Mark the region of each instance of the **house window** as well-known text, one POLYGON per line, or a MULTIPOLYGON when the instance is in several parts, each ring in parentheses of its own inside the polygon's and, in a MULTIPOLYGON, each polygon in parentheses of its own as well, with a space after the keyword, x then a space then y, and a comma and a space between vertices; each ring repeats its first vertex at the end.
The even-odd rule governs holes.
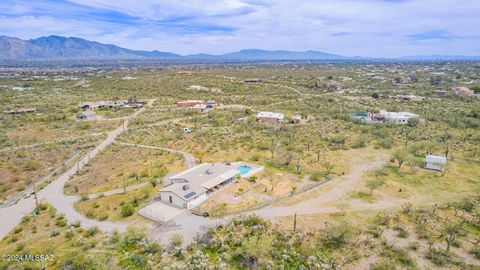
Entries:
POLYGON ((172 204, 173 203, 172 196, 169 196, 169 202, 172 204))

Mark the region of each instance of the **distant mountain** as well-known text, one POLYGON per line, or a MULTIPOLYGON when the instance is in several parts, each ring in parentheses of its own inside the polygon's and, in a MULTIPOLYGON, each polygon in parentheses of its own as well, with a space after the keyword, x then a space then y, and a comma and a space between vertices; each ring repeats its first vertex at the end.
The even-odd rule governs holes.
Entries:
POLYGON ((0 59, 19 60, 44 59, 127 59, 150 58, 162 58, 169 59, 182 57, 179 55, 165 52, 153 51, 139 51, 122 48, 115 45, 105 44, 74 37, 53 36, 51 36, 28 40, 23 40, 12 37, 0 36, 0 59))
POLYGON ((167 52, 153 51, 131 50, 110 44, 104 44, 97 42, 74 37, 65 37, 52 35, 29 40, 24 40, 14 37, 0 36, 0 60, 51 60, 74 59, 161 59, 190 60, 249 61, 260 60, 264 61, 287 60, 370 60, 395 61, 407 61, 464 60, 480 60, 480 56, 444 56, 440 55, 422 56, 410 56, 395 58, 385 58, 379 59, 363 57, 350 57, 316 51, 303 51, 299 52, 282 50, 272 50, 248 49, 235 52, 218 55, 206 54, 202 53, 183 56, 176 54, 167 52))
POLYGON ((397 58, 398 60, 415 61, 465 61, 480 60, 480 56, 475 56, 455 55, 416 55, 412 56, 406 56, 397 58))
POLYGON ((351 59, 348 57, 315 51, 295 52, 282 50, 270 51, 265 50, 251 49, 219 55, 206 54, 202 53, 183 56, 174 53, 155 51, 143 51, 126 49, 115 45, 105 44, 74 37, 64 37, 52 35, 29 40, 22 40, 14 37, 0 36, 0 59, 17 60, 41 60, 46 59, 50 60, 61 59, 141 59, 145 58, 160 59, 210 60, 336 60, 351 59))
POLYGON ((294 52, 292 51, 279 50, 271 51, 255 49, 249 49, 245 50, 242 50, 238 52, 229 53, 221 55, 221 58, 226 59, 231 59, 254 60, 336 60, 351 59, 348 57, 338 55, 315 51, 294 52))

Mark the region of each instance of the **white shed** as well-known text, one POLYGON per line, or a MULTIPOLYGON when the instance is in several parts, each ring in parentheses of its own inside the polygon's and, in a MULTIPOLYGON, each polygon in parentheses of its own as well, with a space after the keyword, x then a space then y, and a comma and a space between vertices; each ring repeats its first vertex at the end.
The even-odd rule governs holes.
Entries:
POLYGON ((444 156, 427 155, 425 159, 426 164, 425 165, 425 169, 435 170, 439 171, 443 170, 443 169, 447 163, 447 158, 443 157, 444 156))

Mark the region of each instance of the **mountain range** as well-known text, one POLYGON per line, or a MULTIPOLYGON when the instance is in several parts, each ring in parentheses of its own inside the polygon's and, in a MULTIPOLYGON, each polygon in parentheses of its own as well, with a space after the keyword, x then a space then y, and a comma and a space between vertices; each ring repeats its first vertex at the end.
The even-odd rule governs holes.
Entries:
MULTIPOLYGON (((263 60, 361 60, 369 59, 373 60, 375 58, 357 57, 351 57, 333 54, 317 51, 306 51, 298 52, 282 50, 276 50, 272 51, 255 49, 248 49, 235 52, 217 55, 207 54, 202 53, 182 56, 182 55, 167 52, 153 51, 133 50, 124 48, 110 44, 104 44, 75 37, 66 37, 51 35, 52 36, 42 37, 36 39, 24 40, 18 38, 5 36, 0 36, 0 60, 54 60, 77 59, 154 59, 177 60, 242 60, 246 61, 263 60)), ((449 56, 434 55, 430 56, 409 56, 396 59, 400 60, 480 60, 480 57, 472 56, 449 56)))

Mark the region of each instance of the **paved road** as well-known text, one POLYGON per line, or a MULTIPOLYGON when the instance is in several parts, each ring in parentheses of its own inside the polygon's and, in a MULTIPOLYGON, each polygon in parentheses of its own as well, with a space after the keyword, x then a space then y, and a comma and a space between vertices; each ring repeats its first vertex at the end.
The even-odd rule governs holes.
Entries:
MULTIPOLYGON (((121 126, 114 130, 106 133, 107 138, 104 140, 67 171, 60 176, 54 181, 38 192, 38 196, 39 200, 49 202, 60 213, 64 214, 66 219, 70 222, 80 221, 83 227, 87 227, 98 226, 100 230, 108 232, 116 230, 121 231, 125 231, 128 225, 120 222, 116 223, 92 220, 85 217, 76 211, 73 205, 80 198, 77 196, 69 196, 64 194, 64 184, 76 173, 78 169, 82 169, 88 163, 90 159, 94 157, 109 145, 113 143, 116 137, 128 128, 129 120, 135 117, 147 108, 142 108, 130 116, 121 126)), ((35 207, 35 202, 33 196, 19 201, 16 205, 0 209, 0 217, 4 218, 0 224, 0 238, 5 237, 16 225, 20 223, 22 217, 31 213, 35 207)), ((149 105, 153 104, 154 100, 149 100, 149 105)))

